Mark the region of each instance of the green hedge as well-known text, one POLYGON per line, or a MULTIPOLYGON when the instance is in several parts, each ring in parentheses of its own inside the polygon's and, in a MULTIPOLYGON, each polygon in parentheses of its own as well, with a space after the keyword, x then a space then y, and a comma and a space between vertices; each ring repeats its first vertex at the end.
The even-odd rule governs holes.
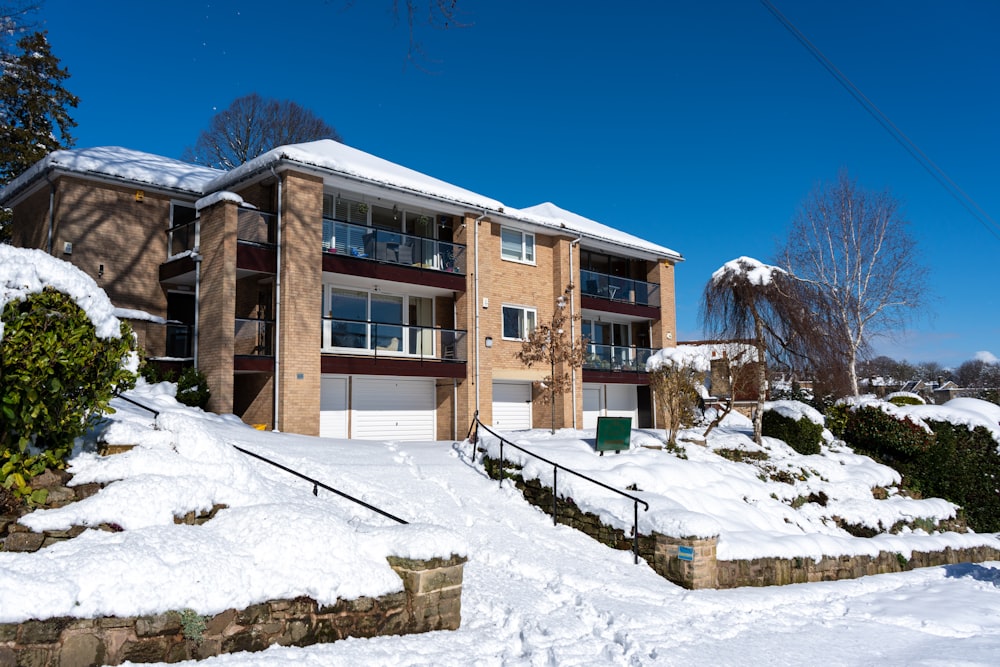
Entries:
POLYGON ((823 426, 815 423, 805 417, 796 420, 781 414, 773 410, 766 410, 762 416, 762 435, 783 440, 797 452, 804 455, 819 454, 821 449, 823 426))
POLYGON ((933 444, 934 436, 919 425, 905 419, 899 419, 874 406, 864 406, 849 412, 842 437, 851 446, 875 457, 888 465, 895 467, 900 464, 907 464, 920 454, 927 451, 933 444))
POLYGON ((907 420, 892 417, 876 407, 868 406, 853 411, 849 414, 843 438, 851 447, 896 469, 903 477, 904 486, 926 497, 940 497, 961 506, 969 527, 978 532, 1000 532, 1000 455, 997 443, 987 429, 981 426, 974 429, 946 422, 928 421, 932 434, 907 420))

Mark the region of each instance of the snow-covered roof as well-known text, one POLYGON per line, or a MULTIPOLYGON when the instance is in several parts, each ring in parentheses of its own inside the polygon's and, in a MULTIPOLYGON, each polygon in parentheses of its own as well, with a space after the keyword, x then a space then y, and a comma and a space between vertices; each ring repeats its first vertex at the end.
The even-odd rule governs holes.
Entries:
POLYGON ((61 170, 67 172, 101 176, 149 186, 201 194, 206 184, 226 172, 153 154, 115 146, 54 151, 35 164, 0 191, 0 202, 6 203, 35 180, 51 170, 61 170))
POLYGON ((508 208, 501 202, 332 140, 321 140, 278 147, 228 172, 139 151, 111 146, 55 151, 34 165, 0 192, 0 203, 8 203, 44 174, 56 170, 122 180, 133 184, 183 191, 195 195, 208 195, 233 188, 236 184, 284 163, 291 163, 411 194, 451 203, 505 218, 623 247, 676 261, 683 261, 683 257, 675 251, 566 210, 548 202, 524 209, 508 208))
POLYGON ((206 191, 225 189, 257 173, 283 162, 291 162, 422 195, 470 206, 478 210, 503 211, 504 205, 500 202, 338 142, 328 139, 284 146, 273 149, 234 169, 221 175, 207 185, 206 191))
POLYGON ((683 261, 683 257, 675 251, 595 221, 561 208, 549 201, 530 207, 506 212, 508 215, 541 225, 578 233, 590 238, 608 241, 612 243, 648 252, 660 256, 667 257, 675 261, 683 261))

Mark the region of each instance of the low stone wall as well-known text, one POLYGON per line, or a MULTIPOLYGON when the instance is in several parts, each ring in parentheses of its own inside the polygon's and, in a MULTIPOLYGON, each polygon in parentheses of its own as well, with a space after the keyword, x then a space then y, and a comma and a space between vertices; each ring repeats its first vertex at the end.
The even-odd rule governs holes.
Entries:
MULTIPOLYGON (((639 536, 639 556, 646 560, 656 572, 673 583, 689 589, 722 588, 780 585, 856 578, 869 575, 906 571, 916 568, 968 562, 981 562, 1000 559, 1000 550, 987 546, 928 552, 915 552, 907 559, 896 553, 882 552, 876 556, 828 556, 816 561, 810 558, 766 558, 728 561, 717 559, 717 537, 701 538, 690 537, 676 538, 654 533, 639 536)), ((633 537, 602 523, 597 515, 579 510, 572 498, 560 497, 557 504, 557 521, 582 531, 596 540, 617 549, 633 550, 633 537)), ((551 516, 553 511, 553 491, 536 480, 525 481, 519 473, 520 467, 508 462, 503 465, 503 476, 512 480, 528 502, 551 516)), ((487 473, 492 479, 500 479, 501 468, 496 460, 486 457, 484 462, 487 473)))
POLYGON ((465 556, 425 561, 389 557, 390 566, 402 577, 405 591, 374 598, 365 597, 324 606, 309 597, 270 601, 241 610, 230 609, 206 618, 187 610, 140 617, 108 617, 93 619, 57 618, 0 624, 0 667, 27 665, 34 667, 82 667, 87 665, 183 661, 242 651, 260 651, 272 645, 305 646, 346 638, 405 634, 458 629, 461 618, 461 590, 465 556))
POLYGON ((750 560, 717 561, 717 588, 781 585, 857 578, 870 575, 907 571, 917 568, 961 563, 1000 560, 1000 549, 983 546, 955 549, 948 547, 942 551, 913 552, 908 559, 899 554, 881 551, 877 556, 860 555, 831 557, 826 555, 818 561, 808 558, 762 558, 750 560))

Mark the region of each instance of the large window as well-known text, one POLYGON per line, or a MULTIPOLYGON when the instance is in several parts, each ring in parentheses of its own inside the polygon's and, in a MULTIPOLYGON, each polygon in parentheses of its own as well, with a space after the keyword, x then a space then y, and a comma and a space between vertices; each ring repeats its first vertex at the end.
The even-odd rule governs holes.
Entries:
POLYGON ((527 263, 535 263, 535 239, 533 234, 507 228, 501 228, 501 254, 503 259, 527 263))
POLYGON ((529 333, 535 329, 536 323, 536 310, 529 308, 518 306, 513 306, 503 305, 502 310, 503 328, 502 335, 504 339, 515 340, 522 340, 526 339, 529 333))
POLYGON ((433 298, 425 297, 387 294, 383 292, 341 288, 324 285, 324 314, 326 319, 323 343, 324 348, 376 349, 385 352, 400 352, 413 355, 421 354, 426 355, 433 354, 433 298))

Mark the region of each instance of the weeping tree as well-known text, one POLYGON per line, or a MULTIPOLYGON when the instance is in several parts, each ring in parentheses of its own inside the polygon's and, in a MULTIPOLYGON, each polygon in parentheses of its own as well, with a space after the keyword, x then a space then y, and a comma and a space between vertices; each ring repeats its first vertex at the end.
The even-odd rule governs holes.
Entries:
POLYGON ((748 257, 740 257, 725 264, 713 274, 704 291, 702 305, 702 317, 704 328, 716 338, 749 340, 756 350, 757 358, 756 368, 757 404, 753 418, 754 438, 757 443, 761 443, 762 421, 762 406, 766 399, 766 360, 769 341, 779 337, 785 324, 781 314, 789 310, 789 295, 792 290, 792 279, 783 269, 767 265, 748 257))
POLYGON ((570 330, 570 317, 566 313, 566 306, 572 297, 573 285, 569 285, 557 299, 550 322, 541 323, 533 329, 522 343, 521 349, 515 354, 516 358, 529 368, 537 365, 549 367, 549 374, 537 384, 542 391, 540 395, 540 403, 550 403, 551 421, 551 432, 555 433, 555 407, 556 395, 561 395, 572 389, 572 380, 575 370, 583 364, 585 345, 583 339, 573 340, 570 330))

